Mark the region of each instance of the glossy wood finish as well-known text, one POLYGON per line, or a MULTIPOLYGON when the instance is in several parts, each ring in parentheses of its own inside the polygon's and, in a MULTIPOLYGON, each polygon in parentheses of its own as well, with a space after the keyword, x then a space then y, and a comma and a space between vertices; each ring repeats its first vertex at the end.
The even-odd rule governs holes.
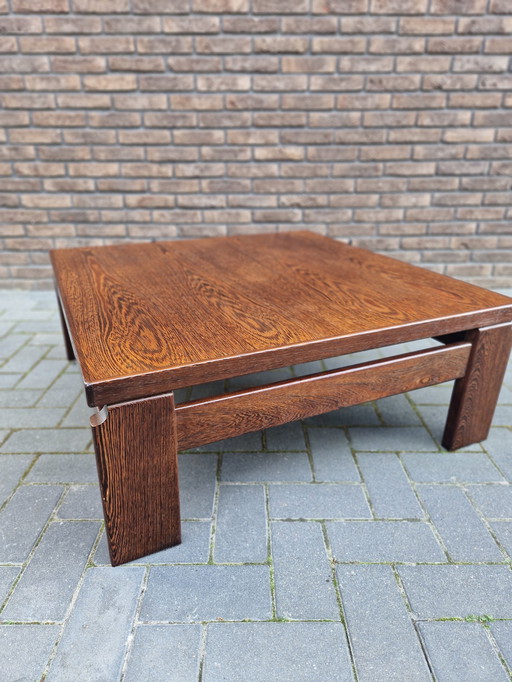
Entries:
POLYGON ((176 430, 173 393, 160 397, 110 406, 91 418, 97 465, 111 562, 115 566, 180 543, 181 539, 178 482, 176 430))
POLYGON ((472 344, 464 343, 421 351, 291 380, 268 385, 258 388, 196 401, 177 406, 176 414, 178 450, 186 449, 249 432, 279 425, 343 407, 349 406, 424 387, 464 376, 472 344))
POLYGON ((490 428, 512 344, 512 325, 507 324, 472 330, 467 335, 467 339, 472 345, 472 350, 465 376, 455 382, 443 439, 443 446, 449 450, 454 450, 486 439, 490 428))
POLYGON ((60 295, 85 382, 89 404, 98 406, 158 394, 183 386, 431 336, 440 335, 512 320, 512 301, 506 297, 417 267, 349 246, 312 233, 300 232, 286 233, 60 250, 51 253, 60 295))

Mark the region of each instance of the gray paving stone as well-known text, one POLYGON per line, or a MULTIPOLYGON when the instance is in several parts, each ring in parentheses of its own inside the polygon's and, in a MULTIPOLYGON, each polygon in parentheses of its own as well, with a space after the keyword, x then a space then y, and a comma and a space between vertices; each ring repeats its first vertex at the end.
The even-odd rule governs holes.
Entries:
POLYGON ((25 321, 30 320, 47 320, 51 316, 51 312, 46 310, 34 310, 26 309, 25 306, 14 306, 8 308, 4 315, 4 318, 10 320, 21 320, 25 321))
POLYGON ((344 630, 340 623, 216 623, 208 626, 208 632, 203 682, 240 682, 242 670, 244 680, 252 682, 319 682, 330 680, 338 682, 348 682, 354 680, 344 630))
POLYGON ((512 519, 512 485, 472 485, 468 487, 468 494, 473 501, 485 516, 492 519, 512 519))
MULTIPOLYGON (((14 324, 12 321, 6 321, 0 320, 0 336, 5 336, 8 332, 12 331, 14 324)), ((0 309, 0 314, 1 316, 2 312, 0 309)))
POLYGON ((391 566, 338 566, 337 571, 345 617, 354 654, 359 682, 404 681, 430 681, 431 677, 412 623, 399 590, 391 566))
POLYGON ((484 448, 491 456, 493 460, 501 470, 508 480, 512 482, 512 429, 496 427, 491 429, 488 439, 483 444, 484 448))
POLYGON ((57 650, 56 657, 51 665, 47 680, 53 682, 101 682, 119 679, 128 639, 134 619, 138 596, 141 589, 145 568, 120 566, 115 569, 107 568, 90 568, 86 571, 85 579, 57 650))
POLYGON ((91 434, 90 429, 28 429, 21 431, 14 432, 2 446, 1 451, 6 453, 45 452, 83 452, 91 440, 91 434))
POLYGON ((512 522, 496 521, 491 524, 492 528, 500 543, 504 548, 512 560, 512 522))
POLYGON ((59 621, 63 619, 86 563, 100 527, 98 522, 71 522, 51 523, 45 533, 33 556, 2 613, 3 618, 18 621, 59 621))
POLYGON ((22 376, 22 374, 8 373, 2 373, 4 369, 0 368, 0 389, 8 389, 13 387, 19 380, 22 376))
POLYGON ((351 452, 349 443, 343 431, 336 429, 310 428, 308 431, 312 454, 315 477, 316 481, 339 482, 347 481, 354 482, 359 482, 360 478, 351 452))
POLYGON ((49 389, 45 393, 38 404, 38 406, 45 407, 70 407, 78 397, 79 395, 83 395, 83 383, 80 376, 74 373, 66 373, 61 375, 49 389))
POLYGON ((303 619, 339 619, 340 615, 330 566, 320 524, 311 522, 272 522, 272 549, 274 564, 274 573, 277 616, 282 618, 303 619))
POLYGON ((55 454, 41 455, 28 474, 26 480, 28 482, 83 483, 96 483, 98 479, 94 455, 90 454, 71 454, 67 455, 55 454))
POLYGON ((510 668, 512 669, 512 621, 503 621, 499 622, 494 622, 490 624, 491 631, 505 660, 510 668))
POLYGON ((0 443, 2 443, 5 439, 9 432, 8 430, 0 430, 0 443))
POLYGON ((267 566, 252 565, 232 566, 213 565, 199 566, 184 566, 158 566, 151 569, 147 589, 143 600, 140 619, 152 621, 197 622, 220 619, 229 620, 241 620, 245 618, 253 620, 263 620, 271 617, 271 608, 269 570, 267 566))
POLYGON ((301 422, 297 421, 266 430, 267 450, 292 450, 305 451, 306 447, 303 430, 301 422))
POLYGON ((420 506, 404 471, 400 461, 395 453, 358 453, 356 457, 370 496, 371 503, 378 518, 402 518, 406 519, 423 518, 424 513, 420 506))
POLYGON ((453 561, 466 562, 503 561, 503 556, 496 544, 461 489, 453 486, 419 486, 418 490, 421 498, 453 561))
POLYGON ((23 562, 28 555, 61 495, 63 489, 59 486, 21 486, 15 493, 4 509, 0 513, 0 537, 2 541, 0 545, 0 562, 10 563, 23 562))
POLYGON ((350 521, 346 522, 327 522, 328 534, 331 542, 333 554, 338 561, 385 562, 441 562, 446 560, 445 554, 438 544, 429 526, 421 522, 407 521, 350 521))
POLYGON ((57 378, 57 377, 67 365, 67 360, 53 360, 43 359, 23 378, 19 385, 19 388, 45 388, 57 378))
POLYGON ((378 410, 386 425, 393 426, 421 426, 421 422, 418 416, 411 406, 405 395, 401 394, 385 398, 377 401, 376 404, 378 410))
POLYGON ((217 455, 208 454, 179 455, 179 477, 181 514, 182 518, 212 518, 213 506, 216 482, 217 455))
POLYGON ((40 680, 46 666, 56 640, 59 634, 60 626, 56 625, 0 625, 0 658, 2 662, 2 682, 17 682, 33 680, 40 680))
POLYGON ((81 393, 79 398, 65 418, 62 423, 62 427, 80 427, 89 426, 90 422, 90 417, 93 412, 91 408, 87 404, 85 400, 85 394, 81 393))
POLYGON ((0 360, 7 359, 27 343, 28 339, 27 335, 19 334, 15 334, 13 333, 0 339, 0 360))
POLYGON ((262 485, 220 485, 215 537, 214 561, 223 563, 264 562, 267 558, 267 528, 265 490, 262 485))
POLYGON ((496 618, 512 618, 512 571, 506 566, 460 565, 446 565, 442 566, 399 566, 398 571, 404 584, 405 590, 414 612, 421 618, 446 618, 487 615, 496 618))
POLYGON ((64 348, 62 334, 58 332, 42 332, 34 335, 30 341, 30 345, 38 345, 61 346, 64 348))
POLYGON ((354 449, 364 451, 437 451, 437 446, 428 433, 423 427, 377 427, 373 428, 359 427, 350 427, 350 435, 354 449))
POLYGON ((10 429, 45 427, 53 427, 57 425, 65 414, 64 408, 7 408, 0 411, 0 427, 10 429))
POLYGON ((274 452, 270 453, 226 453, 223 457, 221 480, 226 481, 240 482, 287 481, 312 481, 312 476, 307 453, 295 452, 289 452, 283 453, 274 452))
POLYGON ((58 511, 58 516, 62 519, 85 519, 90 520, 103 519, 103 514, 100 491, 98 485, 83 485, 81 486, 73 486, 69 489, 63 502, 58 511))
POLYGON ((42 346, 38 347, 28 346, 23 347, 3 365, 1 369, 2 373, 20 373, 22 374, 28 371, 40 360, 47 350, 47 347, 42 346))
POLYGON ((0 566, 0 607, 7 596, 12 585, 15 579, 18 575, 20 570, 18 567, 6 566, 0 566))
MULTIPOLYGON (((182 543, 178 545, 147 556, 132 562, 128 565, 149 564, 170 564, 193 563, 207 563, 209 554, 211 522, 201 521, 186 522, 182 523, 182 543)), ((94 564, 110 566, 110 561, 106 536, 103 532, 94 557, 94 564)))
POLYGON ((11 391, 5 390, 0 390, 0 408, 8 408, 13 407, 20 408, 33 407, 42 394, 42 391, 29 389, 21 390, 16 389, 11 391))
POLYGON ((454 483, 477 482, 490 482, 503 481, 503 477, 484 453, 468 452, 451 452, 449 453, 404 453, 401 458, 410 477, 417 482, 439 482, 454 483))
POLYGON ((185 625, 141 625, 136 628, 133 646, 129 659, 125 678, 125 682, 147 682, 153 680, 160 682, 196 682, 198 678, 200 652, 201 626, 193 624, 185 625))
POLYGON ((327 483, 323 484, 269 485, 269 501, 271 517, 278 519, 312 519, 371 518, 371 512, 362 489, 360 485, 334 484, 327 483))
POLYGON ((12 492, 18 483, 20 478, 27 469, 33 459, 33 455, 0 455, 0 505, 2 505, 7 498, 12 492))
POLYGON ((422 622, 418 624, 419 630, 425 645, 429 660, 436 679, 446 682, 460 682, 460 680, 471 680, 471 682, 506 682, 510 679, 494 650, 485 631, 481 625, 475 623, 449 622, 422 622))
POLYGON ((512 405, 500 405, 498 404, 495 411, 492 423, 496 426, 507 426, 512 424, 512 405))

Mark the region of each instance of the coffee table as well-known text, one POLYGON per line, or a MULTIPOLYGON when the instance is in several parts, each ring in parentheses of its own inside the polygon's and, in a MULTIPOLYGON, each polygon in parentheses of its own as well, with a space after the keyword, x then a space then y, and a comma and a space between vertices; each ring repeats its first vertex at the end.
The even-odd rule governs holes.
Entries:
POLYGON ((463 282, 306 231, 293 232, 55 250, 51 252, 68 356, 79 361, 89 406, 96 408, 91 421, 111 561, 114 566, 180 543, 180 525, 177 451, 352 405, 456 379, 442 443, 450 451, 487 438, 512 342, 512 299, 463 282), (439 346, 286 381, 175 405, 173 391, 186 386, 432 337, 442 342, 439 346))

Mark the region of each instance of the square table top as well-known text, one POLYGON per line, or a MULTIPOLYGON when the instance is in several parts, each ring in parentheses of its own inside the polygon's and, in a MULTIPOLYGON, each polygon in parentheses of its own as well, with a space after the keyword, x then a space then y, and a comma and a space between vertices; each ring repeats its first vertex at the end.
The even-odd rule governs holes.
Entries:
POLYGON ((99 406, 156 394, 197 383, 418 339, 512 321, 512 298, 307 231, 292 232, 53 250, 51 255, 59 296, 85 383, 89 404, 99 406))

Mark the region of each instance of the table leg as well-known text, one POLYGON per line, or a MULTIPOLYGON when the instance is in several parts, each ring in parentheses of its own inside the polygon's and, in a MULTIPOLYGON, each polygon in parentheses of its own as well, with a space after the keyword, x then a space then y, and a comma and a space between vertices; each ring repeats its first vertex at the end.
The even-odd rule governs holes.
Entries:
POLYGON ((170 394, 105 407, 92 417, 91 421, 111 562, 115 566, 180 543, 181 539, 177 458, 177 447, 174 396, 170 394))
POLYGON ((442 442, 443 446, 450 451, 487 439, 512 344, 512 324, 504 324, 468 331, 465 338, 473 344, 465 376, 455 382, 442 442))

